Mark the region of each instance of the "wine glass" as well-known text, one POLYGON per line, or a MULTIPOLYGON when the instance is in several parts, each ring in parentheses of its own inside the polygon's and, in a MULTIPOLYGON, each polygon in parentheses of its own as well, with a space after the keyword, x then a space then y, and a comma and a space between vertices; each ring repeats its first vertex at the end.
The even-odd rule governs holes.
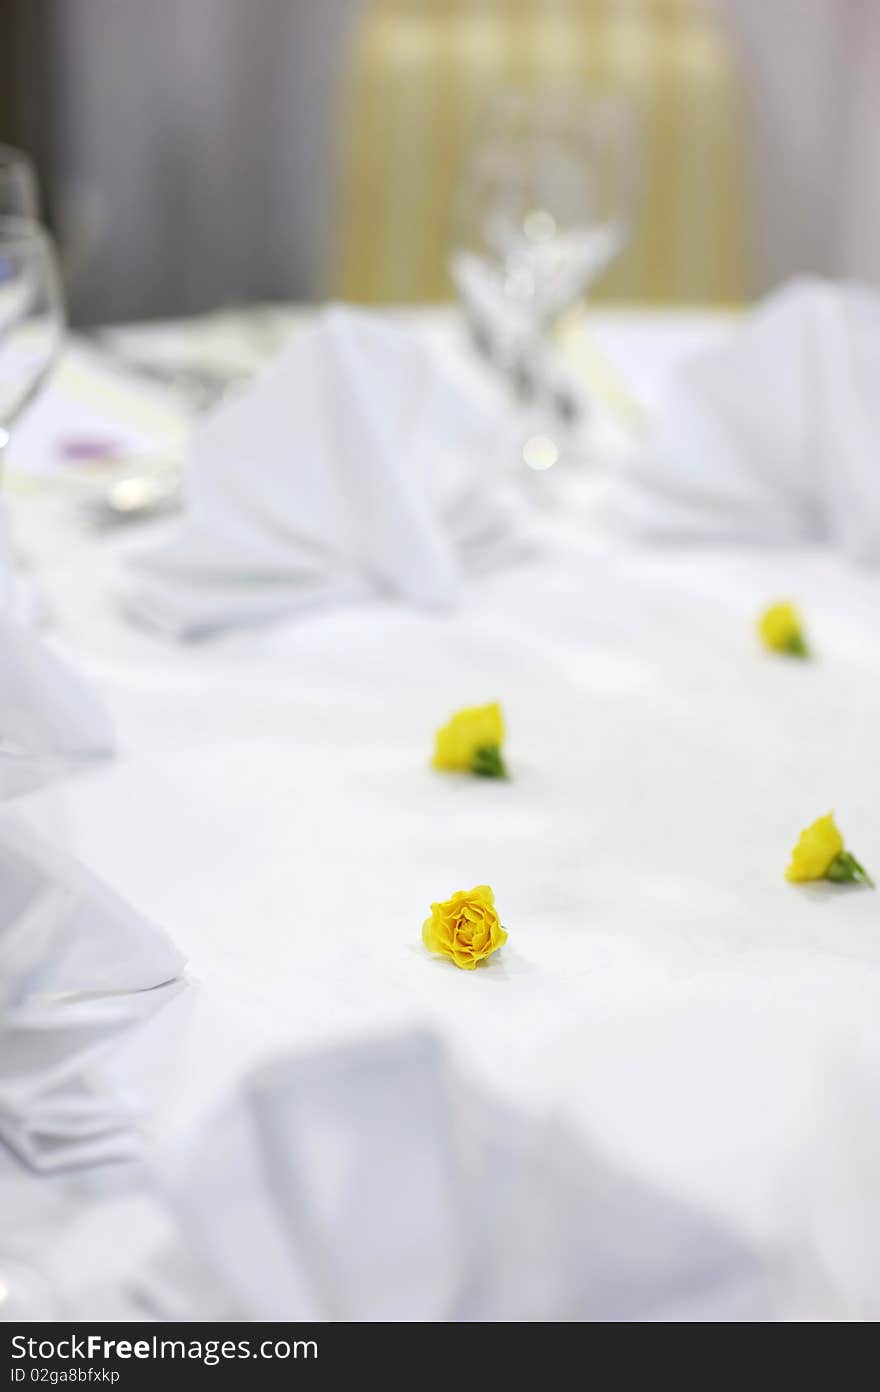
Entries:
POLYGON ((22 151, 0 143, 0 216, 18 216, 37 220, 39 214, 38 185, 34 168, 29 158, 22 151))
POLYGON ((49 235, 35 220, 19 217, 0 216, 0 459, 9 440, 13 425, 41 389, 56 363, 63 342, 64 318, 62 298, 54 251, 49 235))
MULTIPOLYGON (((541 399, 558 435, 571 425, 583 406, 570 375, 564 372, 550 343, 550 331, 563 312, 578 301, 627 241, 640 180, 639 146, 634 111, 623 98, 585 95, 581 90, 500 88, 488 105, 479 136, 466 160, 455 211, 450 271, 478 346, 508 375, 522 401, 541 399)), ((540 446, 525 460, 535 468, 546 468, 560 453, 553 440, 541 437, 540 446)))

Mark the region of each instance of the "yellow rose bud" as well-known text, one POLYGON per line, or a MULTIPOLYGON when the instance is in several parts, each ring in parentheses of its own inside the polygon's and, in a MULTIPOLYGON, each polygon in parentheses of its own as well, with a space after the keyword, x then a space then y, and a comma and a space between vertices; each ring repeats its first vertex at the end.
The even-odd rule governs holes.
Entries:
POLYGON ((802 658, 809 657, 809 652, 804 636, 802 620, 796 607, 791 602, 781 602, 773 605, 765 611, 758 621, 759 634, 765 646, 772 651, 802 658))
POLYGON ((815 821, 802 832, 792 853, 791 862, 786 871, 788 881, 799 882, 827 879, 837 883, 861 882, 873 886, 871 878, 852 854, 845 850, 842 836, 835 823, 833 812, 815 821))
POLYGON ((501 925, 494 903, 494 894, 489 886, 481 885, 469 891, 458 891, 445 902, 431 904, 431 916, 425 921, 422 931, 423 943, 430 952, 449 958, 457 967, 472 971, 479 962, 487 958, 507 941, 508 934, 501 925))
POLYGON ((487 777, 507 778, 508 774, 501 752, 505 733, 500 705, 495 702, 479 707, 467 708, 458 712, 437 732, 432 763, 436 770, 468 772, 487 777))

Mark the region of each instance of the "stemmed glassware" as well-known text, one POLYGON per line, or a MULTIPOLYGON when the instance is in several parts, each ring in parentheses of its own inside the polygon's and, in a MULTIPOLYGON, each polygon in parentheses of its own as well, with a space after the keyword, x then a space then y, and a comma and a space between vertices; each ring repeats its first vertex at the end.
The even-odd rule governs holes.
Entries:
POLYGON ((609 97, 591 97, 575 90, 501 88, 491 100, 464 169, 455 213, 450 270, 477 344, 511 380, 522 401, 537 400, 558 436, 573 422, 581 406, 568 383, 554 372, 548 337, 559 315, 582 298, 592 282, 626 244, 640 182, 639 149, 634 113, 625 101, 609 97))
POLYGON ((44 384, 57 360, 63 340, 64 316, 60 284, 53 247, 48 233, 34 220, 22 217, 0 216, 0 456, 8 442, 13 425, 44 384))
POLYGON ((43 385, 57 359, 61 347, 64 328, 63 301, 53 245, 49 234, 39 223, 39 191, 34 167, 25 152, 0 144, 0 463, 12 426, 43 385))
MULTIPOLYGON (((38 223, 39 198, 33 166, 22 152, 0 145, 0 462, 13 425, 44 384, 57 358, 63 338, 64 320, 61 292, 53 247, 48 233, 38 223)), ((34 1267, 0 1248, 0 1322, 58 1318, 60 1313, 48 1283, 34 1267)))
POLYGON ((36 220, 39 215, 39 200, 37 179, 32 163, 23 152, 12 147, 0 144, 0 216, 18 216, 36 220))
MULTIPOLYGON (((5 451, 14 425, 43 386, 59 356, 64 334, 63 303, 53 244, 48 233, 36 219, 39 205, 36 179, 30 161, 20 152, 0 146, 0 489, 5 451)), ((39 590, 29 577, 21 579, 28 566, 18 557, 16 566, 18 578, 12 591, 18 608, 39 608, 39 590)), ((0 591, 8 597, 12 568, 9 557, 0 556, 0 591)))

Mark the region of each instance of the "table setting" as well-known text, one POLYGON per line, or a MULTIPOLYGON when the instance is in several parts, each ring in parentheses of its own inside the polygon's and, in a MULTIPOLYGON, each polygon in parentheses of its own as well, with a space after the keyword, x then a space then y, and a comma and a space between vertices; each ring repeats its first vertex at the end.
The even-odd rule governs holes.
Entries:
MULTIPOLYGON (((0 203, 0 423, 4 528, 0 543, 0 1086, 0 1311, 5 1319, 872 1321, 878 1317, 880 1114, 877 1109, 880 830, 873 782, 880 763, 880 457, 877 452, 880 297, 864 286, 795 280, 749 311, 582 307, 582 294, 625 235, 633 191, 613 185, 588 253, 561 235, 573 219, 570 140, 551 184, 498 207, 483 249, 456 232, 459 305, 371 310, 347 304, 235 307, 196 319, 68 332, 32 177, 16 180, 12 213, 0 203)), ((469 207, 481 197, 529 112, 507 105, 469 176, 469 207)), ((629 149, 627 127, 612 109, 589 129, 629 149)))

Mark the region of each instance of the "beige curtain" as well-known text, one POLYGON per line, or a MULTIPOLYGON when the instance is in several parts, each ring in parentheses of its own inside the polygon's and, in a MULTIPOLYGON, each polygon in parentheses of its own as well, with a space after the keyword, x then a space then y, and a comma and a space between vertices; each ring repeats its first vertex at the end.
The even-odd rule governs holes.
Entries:
MULTIPOLYGON (((60 62, 49 92, 56 102, 54 201, 70 274, 70 301, 75 320, 84 323, 186 314, 254 299, 312 299, 320 293, 327 235, 329 153, 327 143, 345 33, 362 0, 53 0, 13 0, 22 9, 47 6, 52 14, 52 41, 60 62)), ((40 103, 48 102, 46 82, 31 87, 40 103)))

